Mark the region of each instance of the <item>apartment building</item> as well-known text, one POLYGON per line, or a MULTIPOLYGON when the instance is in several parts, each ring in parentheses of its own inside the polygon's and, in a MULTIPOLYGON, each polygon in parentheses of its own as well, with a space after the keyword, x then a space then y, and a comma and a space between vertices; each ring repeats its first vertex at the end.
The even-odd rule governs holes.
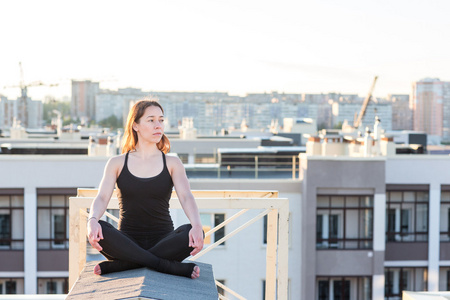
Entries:
POLYGON ((387 101, 391 103, 392 107, 392 130, 413 130, 413 119, 412 110, 410 106, 409 95, 395 94, 391 94, 387 96, 387 101))
POLYGON ((424 79, 413 83, 412 89, 411 104, 413 115, 414 124, 413 129, 417 131, 423 131, 430 135, 440 136, 445 141, 450 141, 450 82, 446 82, 442 81, 437 78, 426 78, 424 79))
MULTIPOLYGON (((16 100, 10 100, 3 96, 0 96, 0 129, 8 129, 12 127, 14 123, 14 119, 18 119, 19 107, 19 98, 16 100)), ((26 100, 26 113, 25 111, 26 124, 25 124, 27 128, 41 128, 43 121, 43 106, 42 101, 33 100, 27 96, 26 100)))
POLYGON ((120 120, 125 124, 131 101, 143 98, 149 96, 148 94, 139 89, 128 88, 126 89, 118 89, 118 91, 100 90, 95 96, 95 120, 97 123, 109 117, 113 116, 120 120))
POLYGON ((9 100, 4 96, 0 96, 0 128, 3 129, 10 128, 12 125, 14 120, 14 116, 17 114, 16 110, 17 108, 14 101, 9 100))
POLYGON ((95 96, 100 92, 99 82, 95 82, 88 80, 72 80, 71 112, 72 118, 87 121, 95 119, 96 112, 95 101, 95 96))
MULTIPOLYGON (((434 291, 450 289, 449 248, 449 222, 450 194, 449 189, 450 175, 446 171, 450 166, 449 156, 421 155, 406 156, 398 155, 376 156, 358 156, 332 155, 335 149, 326 156, 320 155, 303 155, 300 162, 302 190, 302 251, 301 262, 302 284, 301 291, 302 299, 402 299, 402 291, 434 291)), ((322 142, 323 149, 328 146, 337 147, 322 142)))

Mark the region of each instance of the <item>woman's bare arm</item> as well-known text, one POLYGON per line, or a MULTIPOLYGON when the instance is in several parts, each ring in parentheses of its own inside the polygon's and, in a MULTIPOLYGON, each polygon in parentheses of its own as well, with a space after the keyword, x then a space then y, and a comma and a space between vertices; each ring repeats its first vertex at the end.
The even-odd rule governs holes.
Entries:
POLYGON ((100 183, 98 193, 91 204, 88 222, 88 238, 90 243, 93 247, 99 251, 103 250, 102 249, 98 242, 103 238, 102 231, 101 227, 98 222, 103 215, 106 210, 114 189, 116 180, 117 178, 118 166, 120 166, 120 157, 114 157, 109 160, 106 165, 104 171, 103 177, 100 183))
POLYGON ((182 163, 179 158, 175 157, 170 157, 171 165, 172 172, 171 173, 172 178, 178 198, 186 215, 190 221, 192 228, 189 234, 189 246, 195 248, 191 253, 191 255, 194 255, 201 251, 203 247, 203 231, 199 213, 197 205, 191 191, 184 167, 182 163))

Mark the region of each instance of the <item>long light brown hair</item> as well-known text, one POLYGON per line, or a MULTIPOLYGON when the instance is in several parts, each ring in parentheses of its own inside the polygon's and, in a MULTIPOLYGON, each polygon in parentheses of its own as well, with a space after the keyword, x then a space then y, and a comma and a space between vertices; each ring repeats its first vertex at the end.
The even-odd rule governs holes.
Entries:
MULTIPOLYGON (((146 109, 147 108, 153 106, 159 107, 164 115, 164 111, 162 107, 157 101, 153 100, 140 100, 134 104, 130 111, 128 115, 127 122, 126 126, 124 130, 124 135, 122 141, 122 153, 126 153, 130 151, 135 150, 138 141, 138 137, 137 132, 133 128, 134 122, 139 123, 140 119, 143 115, 146 109)), ((157 144, 158 149, 167 154, 170 150, 170 143, 168 137, 163 133, 162 139, 157 144)))

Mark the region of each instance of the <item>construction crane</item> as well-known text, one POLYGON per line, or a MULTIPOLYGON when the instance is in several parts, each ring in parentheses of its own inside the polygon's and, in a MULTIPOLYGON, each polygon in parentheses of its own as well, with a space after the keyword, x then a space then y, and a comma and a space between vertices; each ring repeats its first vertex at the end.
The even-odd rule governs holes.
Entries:
POLYGON ((21 61, 19 62, 20 74, 20 81, 19 85, 11 86, 5 86, 4 88, 21 88, 21 95, 18 99, 17 108, 17 115, 15 116, 16 120, 20 122, 23 127, 28 127, 28 121, 29 117, 28 112, 27 101, 28 97, 27 92, 28 87, 41 86, 56 86, 59 84, 46 84, 41 81, 37 81, 29 83, 30 84, 25 84, 24 78, 24 74, 21 61))
POLYGON ((371 98, 372 98, 372 95, 378 76, 375 76, 373 82, 371 86, 368 94, 364 101, 359 114, 356 118, 356 112, 355 114, 355 118, 353 126, 356 130, 361 124, 362 118, 363 118, 366 112, 366 110, 371 98))

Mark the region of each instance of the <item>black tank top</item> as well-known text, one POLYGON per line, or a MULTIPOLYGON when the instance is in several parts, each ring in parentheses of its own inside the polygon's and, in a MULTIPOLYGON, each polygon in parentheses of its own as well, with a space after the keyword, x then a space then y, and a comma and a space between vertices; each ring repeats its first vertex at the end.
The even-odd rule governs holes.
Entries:
POLYGON ((165 234, 174 230, 173 223, 169 211, 169 201, 171 197, 173 186, 173 182, 166 164, 166 158, 164 153, 162 152, 164 166, 162 172, 154 177, 144 178, 134 176, 129 170, 127 164, 129 152, 125 155, 125 162, 123 168, 116 181, 117 185, 120 214, 118 229, 133 235, 165 234))

